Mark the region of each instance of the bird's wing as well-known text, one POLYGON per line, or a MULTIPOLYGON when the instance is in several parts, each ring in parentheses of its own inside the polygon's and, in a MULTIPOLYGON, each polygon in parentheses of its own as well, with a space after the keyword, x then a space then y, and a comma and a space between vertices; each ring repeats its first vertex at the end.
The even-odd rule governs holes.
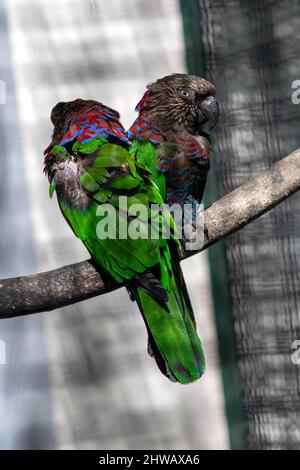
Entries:
MULTIPOLYGON (((142 273, 156 265, 159 269, 159 278, 164 288, 169 292, 172 271, 168 237, 164 235, 169 228, 171 238, 175 239, 175 225, 166 208, 158 215, 153 225, 151 217, 155 214, 151 210, 151 205, 163 205, 163 200, 158 189, 147 176, 149 172, 142 164, 137 165, 124 145, 126 134, 120 139, 114 129, 115 125, 108 120, 109 133, 103 126, 103 119, 99 119, 100 126, 95 125, 93 129, 85 125, 87 120, 81 119, 81 123, 77 121, 70 121, 72 129, 68 128, 57 146, 52 147, 48 152, 67 152, 73 164, 77 161, 78 174, 76 178, 78 186, 72 202, 67 186, 64 190, 58 190, 58 184, 56 187, 60 208, 75 234, 81 239, 95 260, 119 282, 129 281, 138 273, 142 273), (85 208, 77 205, 79 190, 87 196, 88 203, 85 208), (137 232, 140 232, 140 237, 135 239, 137 232), (128 236, 128 230, 134 235, 128 236)), ((66 179, 65 185, 71 185, 66 179)))

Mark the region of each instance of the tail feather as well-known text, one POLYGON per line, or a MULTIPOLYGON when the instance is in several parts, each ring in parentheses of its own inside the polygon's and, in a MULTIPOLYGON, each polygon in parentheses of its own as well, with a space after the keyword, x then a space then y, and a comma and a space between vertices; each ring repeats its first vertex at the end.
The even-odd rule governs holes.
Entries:
POLYGON ((154 338, 149 329, 148 327, 148 354, 155 359, 157 365, 160 370, 169 380, 173 382, 177 382, 177 380, 169 368, 156 343, 154 338))
POLYGON ((134 290, 134 296, 137 302, 147 327, 149 340, 149 345, 148 350, 154 357, 161 372, 173 381, 177 381, 184 384, 192 382, 200 378, 204 371, 205 367, 205 361, 201 343, 196 331, 195 319, 179 263, 174 273, 175 279, 175 287, 172 291, 168 293, 168 301, 163 304, 155 299, 138 286, 134 290))

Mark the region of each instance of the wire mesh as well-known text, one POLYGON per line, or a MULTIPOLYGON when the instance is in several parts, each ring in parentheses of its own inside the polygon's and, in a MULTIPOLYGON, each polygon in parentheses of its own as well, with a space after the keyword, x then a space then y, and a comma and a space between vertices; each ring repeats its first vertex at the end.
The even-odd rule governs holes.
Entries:
MULTIPOLYGON (((220 196, 233 190, 249 178, 259 173, 277 160, 299 147, 300 105, 292 103, 292 83, 300 77, 300 34, 299 27, 300 3, 295 1, 239 0, 199 0, 197 14, 191 18, 191 40, 190 49, 201 40, 203 47, 201 59, 194 57, 193 66, 199 71, 201 62, 207 77, 215 83, 221 110, 219 125, 215 138, 215 161, 214 168, 220 196)), ((264 449, 299 449, 300 429, 299 425, 300 409, 299 366, 292 361, 293 343, 300 338, 299 304, 300 298, 299 280, 300 216, 299 193, 224 242, 228 271, 238 363, 241 376, 242 403, 246 418, 244 425, 248 430, 248 444, 251 448, 264 449)), ((222 316, 222 298, 215 315, 222 316)))

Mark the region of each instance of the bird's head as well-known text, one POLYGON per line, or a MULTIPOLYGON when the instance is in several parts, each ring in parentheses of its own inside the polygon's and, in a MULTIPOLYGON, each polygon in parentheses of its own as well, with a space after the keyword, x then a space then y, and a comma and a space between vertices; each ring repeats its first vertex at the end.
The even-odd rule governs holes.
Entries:
POLYGON ((75 116, 85 112, 89 108, 95 106, 99 109, 101 108, 104 114, 107 113, 113 117, 118 120, 120 116, 118 112, 98 102, 93 100, 88 100, 76 99, 71 101, 65 102, 60 102, 56 104, 52 110, 50 118, 54 126, 54 136, 59 134, 63 132, 64 128, 68 123, 71 117, 75 116))
POLYGON ((85 104, 89 103, 89 102, 81 99, 77 99, 72 101, 66 102, 60 102, 56 104, 53 108, 51 112, 51 116, 50 116, 52 123, 54 126, 54 135, 62 133, 64 127, 71 116, 73 114, 80 111, 85 104))
POLYGON ((51 121, 55 128, 56 127, 60 127, 64 125, 66 117, 68 113, 68 102, 58 102, 53 108, 50 115, 51 121))
POLYGON ((137 110, 141 112, 147 109, 157 124, 170 127, 178 126, 193 134, 202 133, 204 124, 209 123, 211 128, 215 125, 218 119, 218 105, 215 96, 215 88, 212 83, 204 79, 194 75, 184 74, 173 74, 157 80, 157 81, 148 85, 147 90, 143 98, 137 106, 137 110))

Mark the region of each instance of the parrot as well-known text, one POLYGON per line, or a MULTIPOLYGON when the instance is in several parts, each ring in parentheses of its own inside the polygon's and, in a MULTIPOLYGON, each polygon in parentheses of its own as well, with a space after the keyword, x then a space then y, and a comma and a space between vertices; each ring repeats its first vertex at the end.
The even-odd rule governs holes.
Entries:
POLYGON ((211 82, 194 75, 176 73, 164 77, 148 85, 145 94, 136 106, 136 110, 139 114, 127 133, 132 142, 131 149, 136 155, 136 161, 145 163, 152 171, 152 180, 157 184, 166 203, 170 206, 175 203, 180 205, 189 204, 195 208, 201 203, 208 173, 210 166, 210 157, 212 150, 211 138, 205 131, 205 124, 210 124, 211 129, 218 121, 219 109, 215 94, 215 87, 211 82))
MULTIPOLYGON (((194 316, 179 264, 182 252, 181 243, 177 236, 176 225, 165 205, 166 194, 161 179, 166 179, 164 171, 160 176, 151 151, 148 157, 138 146, 144 144, 141 139, 131 139, 121 124, 118 112, 96 101, 76 99, 72 101, 58 103, 51 112, 51 120, 54 127, 51 143, 44 152, 44 170, 48 177, 50 198, 56 192, 58 203, 62 213, 73 232, 84 244, 96 265, 121 285, 125 285, 132 299, 136 301, 145 323, 148 334, 148 352, 154 357, 161 372, 172 381, 187 384, 199 379, 205 370, 204 354, 196 329, 194 316), (149 236, 153 204, 163 209, 155 213, 159 221, 155 236, 149 236), (126 234, 133 222, 139 222, 140 238, 121 235, 121 229, 125 224, 126 234), (145 211, 135 212, 136 204, 144 206, 145 211), (107 226, 114 228, 113 233, 107 233, 107 226), (109 224, 104 215, 109 212, 109 224), (169 231, 169 237, 165 236, 166 227, 169 231), (126 209, 123 200, 124 196, 126 200, 126 209), (108 211, 112 207, 115 212, 108 211)), ((155 140, 154 149, 161 145, 155 140)))
MULTIPOLYGON (((205 79, 194 75, 175 73, 159 79, 149 84, 142 98, 138 103, 135 109, 139 115, 126 133, 131 141, 130 153, 137 163, 146 167, 151 172, 151 180, 159 189, 161 196, 170 209, 176 204, 182 207, 188 205, 192 208, 189 213, 193 223, 203 196, 210 164, 210 158, 212 151, 212 141, 206 130, 208 125, 211 129, 216 125, 219 115, 219 106, 215 96, 216 92, 214 84, 205 79)), ((188 293, 178 259, 174 256, 172 260, 172 265, 176 281, 175 297, 181 316, 192 325, 189 335, 190 341, 185 344, 185 362, 181 364, 185 370, 191 354, 197 343, 197 351, 198 373, 186 376, 185 383, 191 382, 203 374, 205 367, 205 360, 200 341, 195 338, 196 323, 188 293)), ((160 346, 158 332, 152 332, 149 336, 150 351, 152 346, 153 355, 159 366, 169 359, 160 346)), ((146 308, 145 302, 138 295, 138 303, 143 305, 139 307, 145 312, 146 308)), ((186 220, 176 220, 174 215, 176 223, 185 224, 186 220)), ((180 381, 175 373, 176 379, 180 381)))

